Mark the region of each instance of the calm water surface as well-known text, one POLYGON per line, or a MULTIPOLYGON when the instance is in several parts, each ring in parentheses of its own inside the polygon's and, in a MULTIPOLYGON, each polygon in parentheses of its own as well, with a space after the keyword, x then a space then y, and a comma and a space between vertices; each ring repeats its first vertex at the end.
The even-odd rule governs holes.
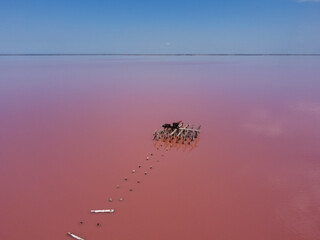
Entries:
POLYGON ((77 57, 0 57, 0 239, 9 240, 27 239, 38 240, 72 239, 65 234, 70 231, 88 240, 161 240, 165 239, 240 240, 315 240, 320 238, 320 57, 77 57), (165 122, 180 120, 202 125, 201 139, 193 146, 174 146, 167 152, 164 146, 156 145, 151 139, 153 131, 165 122), (91 214, 90 209, 115 208, 115 214, 91 214), (149 161, 144 160, 153 153, 149 161), (111 196, 114 202, 107 202, 111 196))

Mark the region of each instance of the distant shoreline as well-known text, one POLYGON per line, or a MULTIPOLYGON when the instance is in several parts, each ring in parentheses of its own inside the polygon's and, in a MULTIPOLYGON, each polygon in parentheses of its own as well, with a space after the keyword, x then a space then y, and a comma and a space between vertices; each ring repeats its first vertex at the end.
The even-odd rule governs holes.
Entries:
POLYGON ((193 53, 189 54, 188 53, 184 54, 121 54, 103 53, 99 54, 93 53, 74 53, 76 54, 68 53, 54 53, 56 54, 50 53, 39 54, 35 53, 28 53, 26 54, 0 54, 0 56, 320 56, 320 52, 319 54, 191 54, 193 53))

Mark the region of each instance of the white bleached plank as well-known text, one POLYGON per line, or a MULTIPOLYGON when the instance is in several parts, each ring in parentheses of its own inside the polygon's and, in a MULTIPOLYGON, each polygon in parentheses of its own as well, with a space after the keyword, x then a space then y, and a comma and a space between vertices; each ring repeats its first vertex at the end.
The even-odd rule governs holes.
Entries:
POLYGON ((68 232, 67 234, 75 239, 80 240, 84 240, 84 239, 72 233, 68 232))
POLYGON ((91 210, 91 213, 113 213, 114 211, 114 209, 105 209, 101 210, 91 210))

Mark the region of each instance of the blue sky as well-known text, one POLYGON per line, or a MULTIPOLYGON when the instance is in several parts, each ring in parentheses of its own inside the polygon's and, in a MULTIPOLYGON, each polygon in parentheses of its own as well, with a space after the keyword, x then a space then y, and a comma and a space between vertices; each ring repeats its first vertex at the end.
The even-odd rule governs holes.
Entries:
POLYGON ((53 1, 41 0, 12 0, 0 2, 0 53, 320 53, 320 0, 218 0, 157 0, 103 0, 57 0, 53 1))

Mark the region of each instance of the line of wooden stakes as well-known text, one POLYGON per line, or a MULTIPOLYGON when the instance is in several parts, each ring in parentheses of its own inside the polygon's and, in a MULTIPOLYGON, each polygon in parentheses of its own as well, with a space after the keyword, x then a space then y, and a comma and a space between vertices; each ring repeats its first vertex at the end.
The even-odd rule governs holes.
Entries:
MULTIPOLYGON (((182 144, 186 143, 190 144, 192 142, 200 135, 200 130, 201 124, 198 128, 194 129, 193 125, 189 128, 189 124, 183 125, 185 124, 181 121, 175 122, 171 125, 169 124, 163 124, 162 127, 163 129, 159 131, 156 130, 153 135, 153 140, 157 141, 161 140, 164 142, 168 141, 169 142, 175 141, 177 144, 180 140, 182 144)), ((111 214, 115 212, 115 209, 98 209, 90 210, 90 212, 94 214, 107 213, 111 214)), ((71 232, 67 232, 67 235, 75 239, 80 240, 85 240, 85 239, 71 232)), ((110 197, 107 201, 111 202, 114 200, 110 197)), ((130 172, 136 173, 135 168, 130 172)), ((149 160, 150 158, 148 155, 145 160, 149 160)), ((123 201, 122 196, 118 201, 123 201)), ((144 176, 148 174, 148 172, 144 172, 144 176)), ((123 180, 128 181, 127 176, 123 180)), ((133 189, 129 187, 129 191, 133 191, 133 189)), ((142 166, 138 164, 138 168, 141 168, 142 166)), ((153 167, 149 165, 150 171, 153 167)), ((116 188, 120 188, 120 185, 117 185, 116 188)), ((80 221, 80 224, 83 224, 83 221, 80 221)), ((97 223, 97 226, 100 226, 100 223, 97 223)), ((149 156, 153 156, 152 152, 149 156)), ((136 183, 140 183, 139 179, 136 183)), ((161 154, 162 158, 165 155, 161 154)), ((165 149, 168 151, 168 148, 165 149)), ((159 150, 159 148, 156 149, 159 150)))

